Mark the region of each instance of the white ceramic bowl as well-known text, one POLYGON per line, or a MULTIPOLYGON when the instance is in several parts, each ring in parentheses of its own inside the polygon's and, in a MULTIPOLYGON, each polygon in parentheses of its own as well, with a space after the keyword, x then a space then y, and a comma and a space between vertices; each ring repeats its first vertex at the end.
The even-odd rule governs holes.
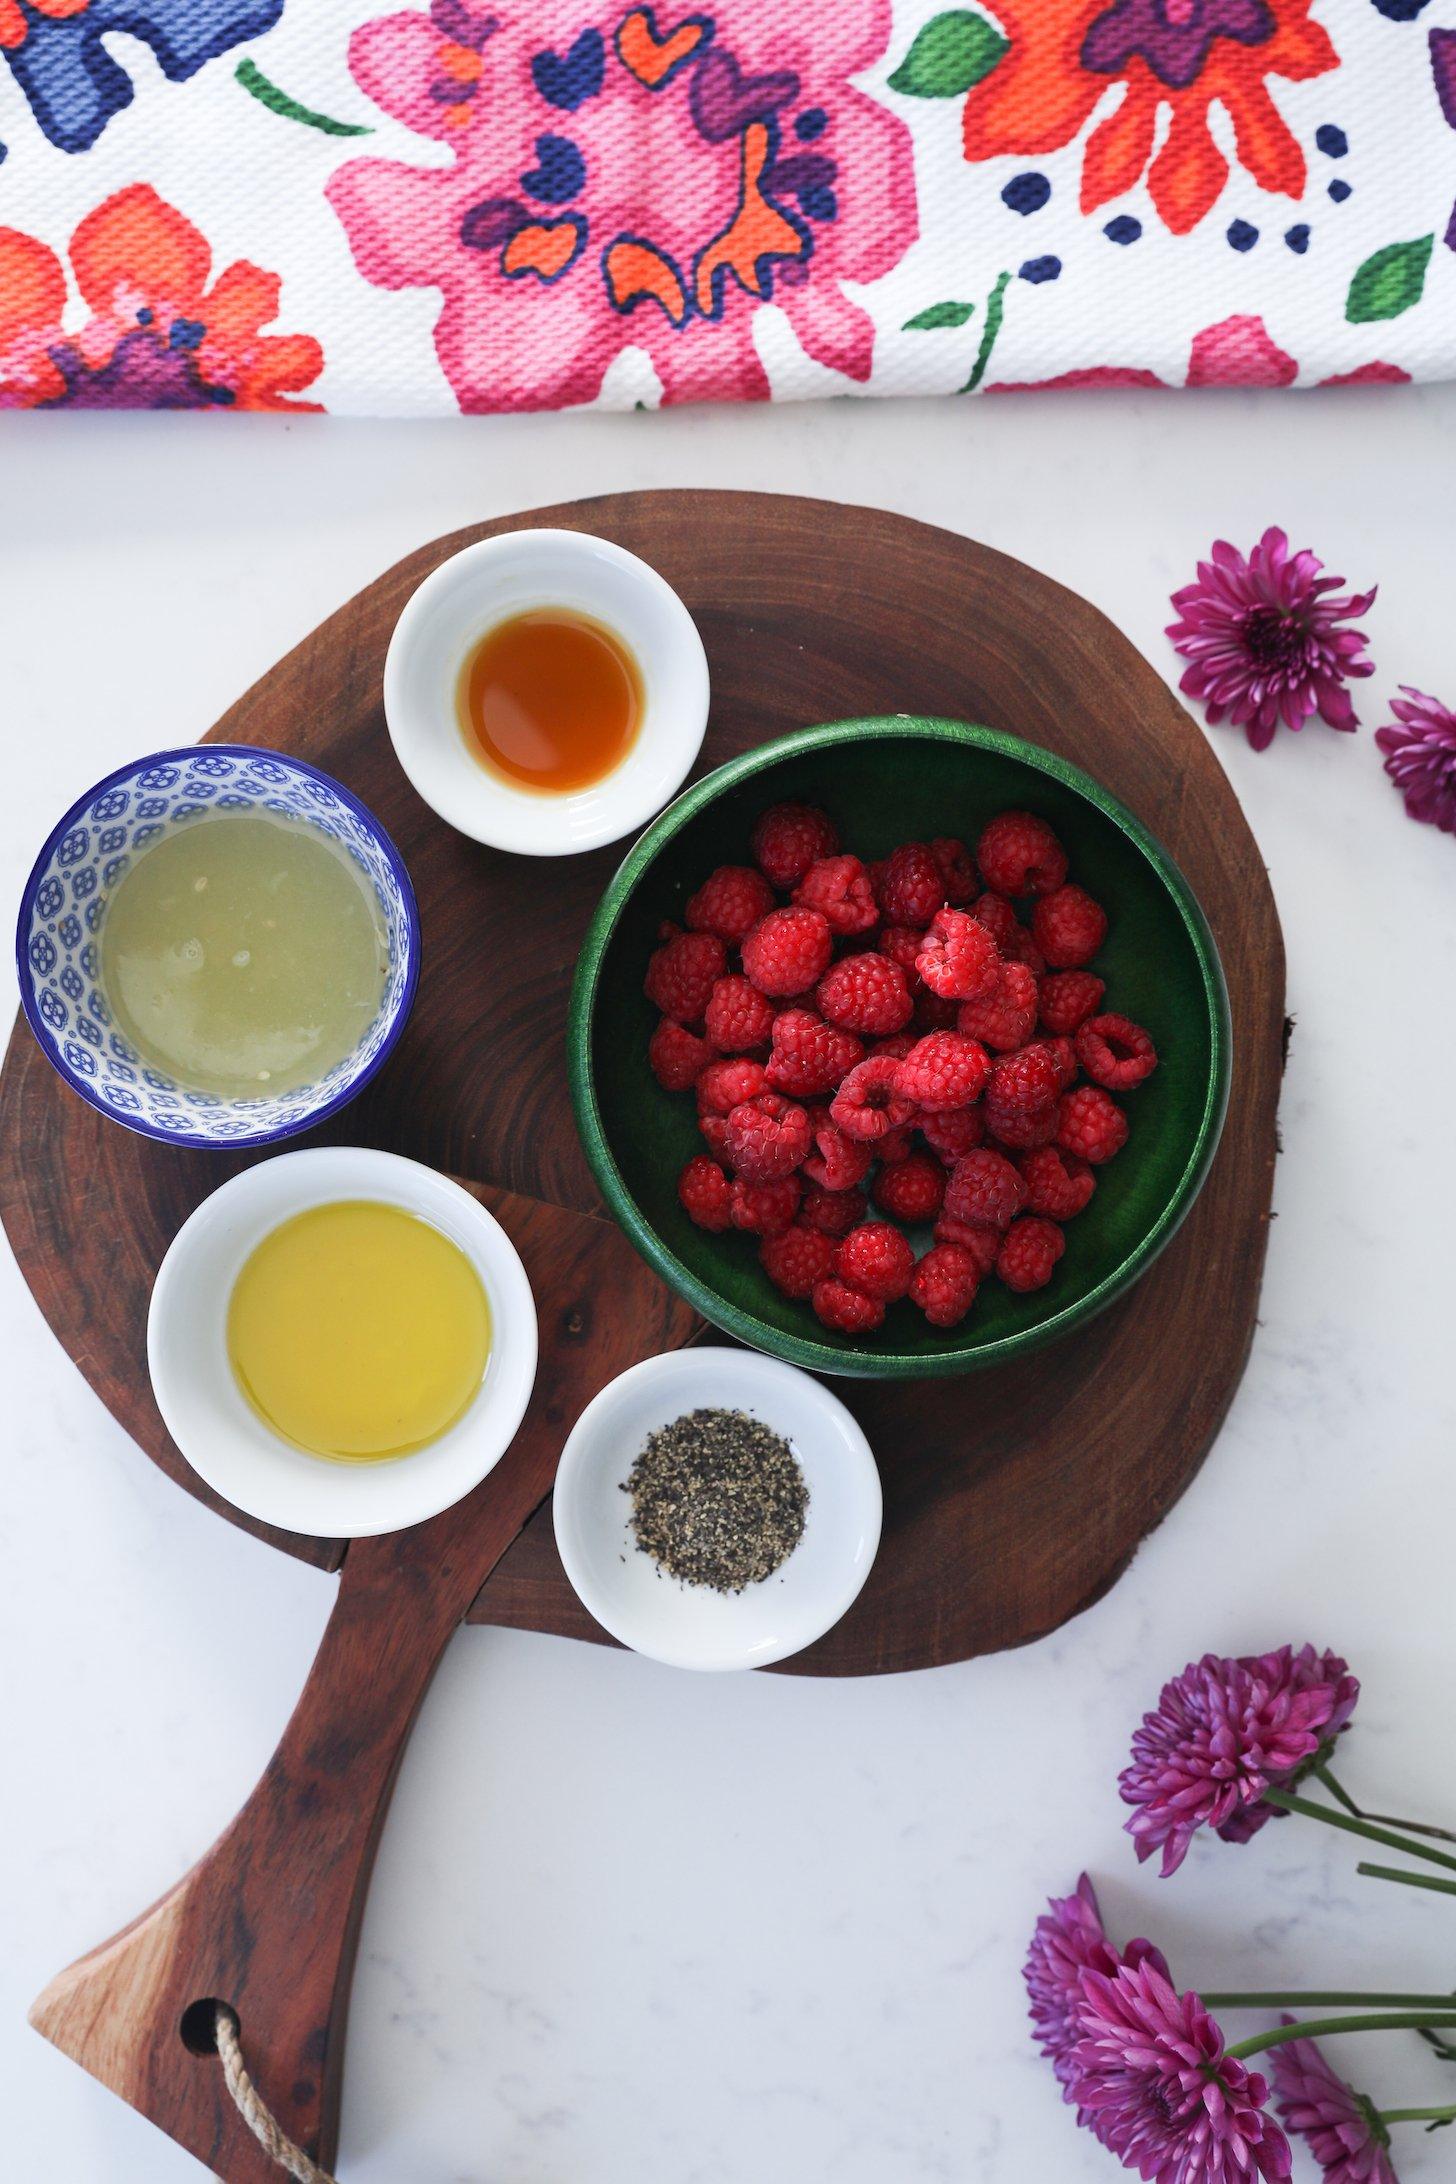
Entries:
POLYGON ((412 1526, 451 1506, 484 1478, 511 1443, 531 1394, 537 1362, 537 1320, 530 1284, 513 1245, 494 1218, 455 1182, 412 1160, 378 1150, 322 1146, 270 1158, 229 1179, 194 1211, 173 1240, 156 1277, 147 1327, 151 1381, 164 1422, 188 1462, 216 1492, 249 1515, 282 1528, 323 1536, 362 1537, 412 1526), (342 1199, 384 1201, 424 1217, 450 1238, 470 1259, 486 1290, 492 1322, 492 1352, 479 1392, 459 1422, 436 1441, 410 1455, 376 1463, 333 1462, 308 1455, 269 1430, 240 1392, 226 1352, 226 1315, 234 1282, 252 1250, 281 1223, 313 1206, 342 1199))
POLYGON ((621 1644, 670 1665, 706 1671, 761 1667, 801 1650, 837 1623, 860 1592, 877 1552, 882 1520, 881 1484, 869 1444, 849 1410, 811 1375, 762 1354, 723 1347, 691 1346, 646 1360, 622 1373, 588 1405, 565 1443, 552 1498, 556 1538, 566 1573, 585 1608, 621 1644), (620 1489, 649 1434, 698 1407, 743 1410, 783 1435, 798 1458, 810 1492, 804 1534, 777 1573, 737 1594, 722 1594, 669 1578, 635 1543, 630 1527, 630 1497, 620 1489))
POLYGON ((412 595, 396 625, 386 660, 383 689, 387 725, 400 763, 421 797, 450 825, 484 844, 523 854, 554 856, 581 852, 635 832, 676 793, 698 754, 706 725, 710 683, 701 637, 681 600, 655 569, 612 542, 575 532, 541 529, 506 534, 464 549, 437 567, 412 595), (599 782, 572 792, 540 792, 514 785, 486 768, 467 745, 457 712, 457 687, 463 663, 475 643, 503 619, 549 605, 592 616, 620 635, 635 656, 642 674, 644 712, 637 738, 624 760, 599 782))

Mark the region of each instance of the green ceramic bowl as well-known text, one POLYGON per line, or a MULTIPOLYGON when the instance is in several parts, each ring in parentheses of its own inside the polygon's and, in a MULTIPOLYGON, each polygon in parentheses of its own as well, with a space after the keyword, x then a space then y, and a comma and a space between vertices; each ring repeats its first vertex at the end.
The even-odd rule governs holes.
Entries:
POLYGON ((1066 1333, 1112 1301, 1146 1270, 1191 1207, 1217 1145, 1229 1090, 1230 1030, 1225 986, 1213 938, 1189 887, 1167 853, 1114 797, 1057 755, 980 725, 903 717, 838 722, 795 732, 731 761, 689 787, 639 838, 608 887, 584 939, 568 1023, 571 1087, 581 1139, 604 1197, 638 1249, 679 1293, 719 1328, 772 1355, 818 1371, 905 1378, 956 1374, 1023 1354, 1066 1333), (1067 1229, 1067 1249, 1047 1289, 1021 1297, 989 1281, 959 1328, 935 1330, 908 1301, 893 1306, 874 1338, 854 1339, 823 1329, 808 1306, 781 1297, 759 1266, 755 1238, 697 1230, 677 1203, 677 1173, 701 1145, 692 1097, 663 1092, 646 1060, 655 1015, 643 992, 643 973, 661 921, 681 918, 685 899, 717 863, 745 861, 751 824, 767 804, 799 798, 826 807, 857 854, 878 858, 901 841, 954 833, 973 844, 984 821, 1005 807, 1030 808, 1050 821, 1070 854, 1073 875, 1109 909, 1111 932, 1098 963, 1114 1006, 1148 1028, 1160 1052, 1160 1068, 1125 1101, 1132 1127, 1128 1147, 1101 1172, 1094 1201, 1067 1229))

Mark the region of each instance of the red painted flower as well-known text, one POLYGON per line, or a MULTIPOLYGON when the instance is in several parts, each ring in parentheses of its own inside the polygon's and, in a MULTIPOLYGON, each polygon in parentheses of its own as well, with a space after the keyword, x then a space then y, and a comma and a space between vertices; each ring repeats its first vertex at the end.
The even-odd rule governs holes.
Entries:
POLYGON ((319 342, 303 334, 267 336, 260 330, 278 315, 280 278, 242 259, 225 268, 208 287, 212 251, 201 232, 146 184, 117 191, 84 218, 72 238, 69 264, 89 317, 76 331, 66 330, 67 280, 63 264, 45 243, 18 230, 0 227, 0 408, 314 409, 289 398, 316 378, 324 361, 319 342))
POLYGON ((1009 154, 1042 155, 1069 145, 1114 88, 1122 94, 1100 117, 1086 142, 1080 204, 1088 213, 1146 180, 1154 205, 1169 230, 1186 234, 1206 216, 1222 191, 1230 169, 1210 127, 1210 108, 1219 104, 1232 122, 1238 162, 1264 190, 1298 198, 1305 188, 1305 157, 1270 95, 1267 78, 1304 81, 1338 67, 1338 56, 1325 30, 1310 19, 1311 0, 998 0, 997 13, 1010 44, 1003 61, 969 94, 964 117, 964 156, 973 161, 1009 154))

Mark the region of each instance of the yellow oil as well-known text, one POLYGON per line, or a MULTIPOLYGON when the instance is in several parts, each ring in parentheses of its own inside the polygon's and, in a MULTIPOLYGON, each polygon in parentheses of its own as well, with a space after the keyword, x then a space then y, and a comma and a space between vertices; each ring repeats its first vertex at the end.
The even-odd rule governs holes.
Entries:
POLYGON ((190 1089, 234 1099, 269 1097, 314 1083, 353 1051, 381 1007, 389 958, 383 918, 371 884, 347 852, 309 825, 257 809, 197 818, 145 848, 118 884, 106 908, 100 943, 101 983, 119 1028, 146 1062, 190 1089))
POLYGON ((480 1387, 492 1348, 487 1296, 473 1265, 458 1246, 430 1223, 390 1203, 341 1201, 310 1208, 269 1233, 247 1259, 232 1290, 227 1321, 227 1347, 235 1376, 250 1404, 271 1428, 311 1455, 346 1462, 377 1461, 406 1455, 441 1437, 465 1413, 480 1387))

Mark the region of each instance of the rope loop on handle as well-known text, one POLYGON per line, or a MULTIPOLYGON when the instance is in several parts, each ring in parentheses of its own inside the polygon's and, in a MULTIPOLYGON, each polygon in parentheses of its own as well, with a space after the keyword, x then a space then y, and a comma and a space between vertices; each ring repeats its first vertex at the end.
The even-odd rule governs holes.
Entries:
POLYGON ((219 2003, 215 2013, 216 2045, 228 2090, 242 2118, 273 2161, 300 2184, 337 2184, 335 2180, 285 2134, 257 2091, 247 2069, 241 2050, 238 2021, 232 2010, 219 2003))

